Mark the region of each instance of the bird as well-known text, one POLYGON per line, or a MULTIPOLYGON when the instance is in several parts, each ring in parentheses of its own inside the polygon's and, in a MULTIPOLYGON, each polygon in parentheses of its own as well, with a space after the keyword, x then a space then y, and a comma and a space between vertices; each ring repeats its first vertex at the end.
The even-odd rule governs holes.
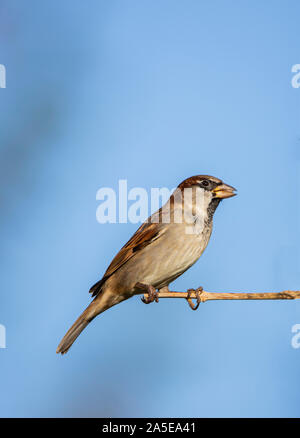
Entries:
MULTIPOLYGON (((170 283, 180 276, 196 262, 201 256, 208 244, 212 231, 214 213, 222 200, 236 195, 236 189, 215 177, 207 175, 197 175, 188 178, 181 182, 164 205, 150 216, 138 229, 112 260, 102 278, 89 289, 93 300, 66 333, 57 348, 56 353, 65 354, 86 326, 97 316, 117 304, 138 294, 147 293, 147 298, 143 298, 144 303, 158 302, 158 291, 167 290, 170 283)), ((191 300, 188 300, 192 308, 191 300)))

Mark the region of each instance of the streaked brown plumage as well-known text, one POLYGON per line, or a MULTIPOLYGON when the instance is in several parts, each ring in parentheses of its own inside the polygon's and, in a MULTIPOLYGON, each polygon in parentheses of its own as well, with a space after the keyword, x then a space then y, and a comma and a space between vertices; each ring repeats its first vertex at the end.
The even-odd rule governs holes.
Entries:
POLYGON ((225 184, 220 180, 214 177, 206 175, 197 175, 183 181, 178 187, 164 206, 147 219, 113 259, 102 279, 95 284, 90 290, 94 299, 65 335, 57 349, 57 353, 65 354, 83 329, 99 314, 118 303, 141 292, 137 284, 147 285, 159 290, 167 286, 197 261, 207 246, 211 234, 213 215, 219 203, 222 199, 234 196, 234 188, 225 184))

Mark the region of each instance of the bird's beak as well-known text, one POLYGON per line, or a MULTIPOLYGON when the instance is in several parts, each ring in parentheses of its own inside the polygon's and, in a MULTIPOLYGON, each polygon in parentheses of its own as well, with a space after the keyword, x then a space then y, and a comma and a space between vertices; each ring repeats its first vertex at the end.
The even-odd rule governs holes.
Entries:
POLYGON ((219 185, 212 191, 215 198, 218 198, 223 199, 232 197, 236 195, 235 191, 237 190, 233 187, 229 185, 223 183, 219 185))

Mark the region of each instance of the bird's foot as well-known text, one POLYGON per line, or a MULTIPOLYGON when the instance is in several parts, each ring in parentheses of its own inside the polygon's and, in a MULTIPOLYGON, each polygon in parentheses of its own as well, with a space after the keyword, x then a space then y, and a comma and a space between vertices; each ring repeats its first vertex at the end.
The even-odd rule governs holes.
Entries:
POLYGON ((151 285, 147 285, 142 283, 136 283, 135 287, 140 290, 144 291, 148 296, 146 298, 145 295, 141 298, 142 302, 146 304, 149 304, 155 301, 157 303, 159 302, 158 293, 156 289, 151 285))
POLYGON ((188 289, 187 292, 187 298, 186 298, 189 305, 192 310, 197 310, 201 301, 201 293, 203 290, 203 288, 201 286, 196 289, 188 289), (193 302, 191 296, 192 293, 195 293, 197 302, 195 305, 193 302))

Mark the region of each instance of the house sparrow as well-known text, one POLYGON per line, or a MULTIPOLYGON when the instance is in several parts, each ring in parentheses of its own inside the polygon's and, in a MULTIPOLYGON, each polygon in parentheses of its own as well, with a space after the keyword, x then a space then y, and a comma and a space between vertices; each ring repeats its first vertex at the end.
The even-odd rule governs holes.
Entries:
POLYGON ((65 354, 84 328, 98 315, 113 306, 137 294, 148 292, 148 298, 143 300, 146 304, 158 300, 157 290, 168 288, 169 284, 182 274, 198 260, 207 246, 212 230, 212 221, 214 213, 221 200, 235 195, 235 189, 215 177, 204 175, 197 175, 184 180, 173 193, 167 203, 145 221, 112 261, 101 280, 91 287, 90 292, 94 299, 65 335, 57 349, 57 353, 65 354))

